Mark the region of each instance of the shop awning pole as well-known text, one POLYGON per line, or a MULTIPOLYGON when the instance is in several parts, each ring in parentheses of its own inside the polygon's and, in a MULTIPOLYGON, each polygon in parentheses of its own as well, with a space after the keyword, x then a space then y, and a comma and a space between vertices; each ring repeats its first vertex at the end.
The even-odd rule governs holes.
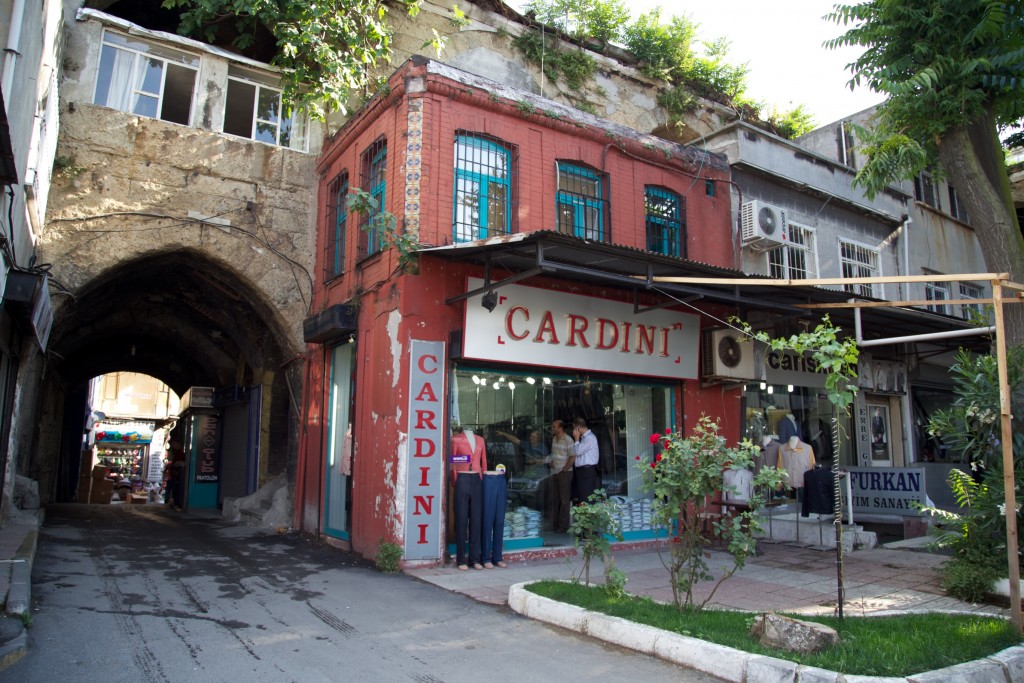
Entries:
POLYGON ((1022 623, 1019 556, 1015 481, 1015 466, 1013 452, 1012 417, 1011 413, 1012 409, 1008 384, 1007 353, 1005 334, 1005 324, 1002 305, 1003 289, 1002 280, 992 280, 996 332, 997 364, 999 381, 1002 458, 1003 471, 1008 570, 1011 616, 1011 620, 1018 633, 1024 632, 1022 623))

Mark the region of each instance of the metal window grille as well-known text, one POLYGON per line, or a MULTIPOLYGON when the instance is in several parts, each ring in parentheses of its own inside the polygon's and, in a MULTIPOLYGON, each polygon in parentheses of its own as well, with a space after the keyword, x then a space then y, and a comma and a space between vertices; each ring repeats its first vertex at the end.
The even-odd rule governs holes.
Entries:
MULTIPOLYGON (((950 299, 950 290, 949 283, 943 282, 929 282, 924 284, 925 290, 925 298, 929 301, 945 301, 950 299)), ((949 315, 949 306, 945 304, 933 304, 926 307, 929 311, 945 315, 949 315)), ((937 274, 936 272, 926 270, 924 274, 937 274)))
POLYGON ((349 188, 348 171, 342 171, 330 184, 328 190, 328 215, 327 236, 325 252, 324 281, 328 281, 344 273, 347 236, 347 218, 348 214, 347 199, 349 188))
POLYGON ((462 131, 456 133, 455 150, 455 179, 453 217, 453 240, 458 243, 512 233, 514 215, 513 206, 515 147, 493 137, 462 131))
POLYGON ((677 257, 686 257, 686 240, 685 201, 673 192, 657 187, 646 187, 645 192, 645 202, 647 245, 649 251, 677 257))
POLYGON ((606 210, 607 202, 603 199, 605 178, 604 174, 580 166, 558 162, 558 185, 556 215, 558 231, 585 239, 602 242, 606 240, 606 210))
POLYGON ((769 251, 768 255, 770 276, 774 278, 807 279, 815 277, 815 258, 814 231, 809 228, 795 224, 789 222, 787 231, 789 238, 789 244, 769 251))
POLYGON ((375 208, 367 212, 361 224, 363 235, 363 247, 366 255, 374 254, 382 249, 384 228, 382 213, 387 210, 385 205, 386 191, 387 149, 386 138, 380 137, 364 151, 361 158, 362 168, 362 185, 376 204, 375 208))
MULTIPOLYGON (((850 278, 873 277, 880 275, 878 264, 878 252, 852 243, 840 242, 842 276, 850 278)), ((844 290, 858 295, 875 297, 875 286, 870 284, 844 285, 844 290)))
MULTIPOLYGON (((983 291, 981 286, 971 283, 959 283, 960 299, 981 299, 983 296, 983 291)), ((960 317, 967 319, 971 319, 977 316, 984 315, 984 307, 980 304, 960 304, 960 317)))
POLYGON ((914 180, 915 199, 933 207, 938 208, 938 204, 935 189, 935 184, 931 174, 926 172, 921 172, 914 180))

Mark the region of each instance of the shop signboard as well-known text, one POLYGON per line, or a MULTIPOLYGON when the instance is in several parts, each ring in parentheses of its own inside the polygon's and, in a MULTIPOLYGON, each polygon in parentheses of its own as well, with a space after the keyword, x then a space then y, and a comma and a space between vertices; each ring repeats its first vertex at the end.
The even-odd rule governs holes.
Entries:
POLYGON ((925 470, 920 468, 866 467, 844 467, 849 474, 853 507, 855 513, 915 516, 920 514, 915 503, 926 504, 925 470))
POLYGON ((219 435, 219 426, 220 420, 218 415, 210 414, 198 414, 196 418, 197 448, 194 478, 196 483, 219 483, 219 459, 218 455, 219 435))
MULTIPOLYGON (((462 355, 467 358, 582 370, 602 371, 662 378, 695 379, 699 376, 698 361, 700 321, 698 316, 664 309, 635 312, 634 304, 522 285, 506 285, 497 290, 497 305, 490 310, 482 305, 480 295, 467 300, 462 355)), ((480 288, 484 283, 480 278, 468 278, 468 290, 480 288)))
POLYGON ((163 477, 163 472, 165 452, 164 445, 165 433, 162 428, 154 431, 149 453, 149 455, 146 478, 146 482, 160 482, 163 477))
POLYGON ((406 486, 405 560, 436 559, 440 557, 441 540, 441 483, 443 476, 443 464, 445 429, 443 400, 446 395, 445 369, 446 365, 445 342, 413 340, 411 346, 409 398, 408 412, 410 419, 408 446, 409 451, 406 486))

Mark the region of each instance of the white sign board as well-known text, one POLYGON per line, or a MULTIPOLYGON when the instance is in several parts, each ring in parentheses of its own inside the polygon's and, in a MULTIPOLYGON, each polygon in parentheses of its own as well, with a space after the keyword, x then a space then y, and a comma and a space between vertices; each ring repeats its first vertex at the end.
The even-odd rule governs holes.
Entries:
POLYGON ((851 493, 854 511, 864 513, 916 516, 920 514, 914 503, 926 504, 925 470, 920 468, 864 467, 846 467, 851 484, 851 493))
MULTIPOLYGON (((635 313, 633 305, 590 296, 557 292, 542 288, 519 285, 506 285, 497 290, 497 305, 492 312, 481 306, 481 295, 467 299, 462 355, 467 358, 582 370, 588 370, 677 379, 697 379, 700 320, 698 316, 661 309, 635 313)), ((483 287, 483 279, 468 278, 468 290, 483 287)))

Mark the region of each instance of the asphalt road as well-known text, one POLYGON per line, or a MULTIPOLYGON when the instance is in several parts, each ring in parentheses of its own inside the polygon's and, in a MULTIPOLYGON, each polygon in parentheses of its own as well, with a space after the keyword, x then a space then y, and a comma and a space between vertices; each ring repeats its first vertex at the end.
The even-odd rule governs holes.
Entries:
POLYGON ((526 619, 504 608, 483 604, 403 575, 384 575, 360 558, 291 534, 279 534, 221 522, 220 518, 183 515, 160 506, 70 505, 48 508, 33 571, 29 655, 0 674, 0 681, 44 682, 269 681, 415 681, 422 683, 499 681, 714 681, 707 676, 526 619))

